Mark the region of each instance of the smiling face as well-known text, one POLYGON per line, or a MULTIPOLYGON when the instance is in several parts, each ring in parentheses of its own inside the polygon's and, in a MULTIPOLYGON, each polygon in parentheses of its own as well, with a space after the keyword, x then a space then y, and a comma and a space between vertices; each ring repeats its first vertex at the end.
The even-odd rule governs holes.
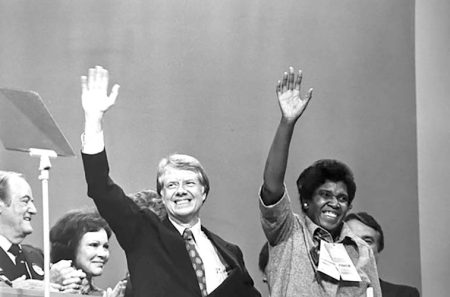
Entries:
POLYGON ((104 229, 100 229, 102 230, 92 232, 88 232, 83 235, 79 243, 76 251, 75 262, 76 267, 83 270, 89 277, 98 276, 102 274, 104 266, 109 259, 109 246, 107 233, 104 229))
POLYGON ((9 199, 0 200, 0 233, 13 243, 19 243, 28 235, 32 233, 33 229, 31 223, 32 217, 37 211, 33 201, 31 189, 25 179, 19 176, 13 176, 9 177, 8 190, 9 199))
POLYGON ((198 173, 188 170, 174 168, 169 166, 165 170, 161 178, 162 186, 161 195, 169 216, 172 219, 178 223, 193 225, 198 221, 200 209, 206 197, 203 185, 200 183, 198 173))
POLYGON ((335 182, 326 180, 327 181, 316 189, 310 201, 305 202, 304 209, 308 217, 316 224, 327 230, 334 236, 336 236, 339 229, 346 214, 351 208, 348 197, 346 185, 342 182, 335 182))

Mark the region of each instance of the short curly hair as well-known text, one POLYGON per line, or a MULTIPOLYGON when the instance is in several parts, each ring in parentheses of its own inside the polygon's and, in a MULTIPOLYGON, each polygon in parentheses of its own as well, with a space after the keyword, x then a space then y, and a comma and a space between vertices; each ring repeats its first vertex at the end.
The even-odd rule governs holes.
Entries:
POLYGON ((133 200, 140 209, 148 209, 154 212, 161 220, 165 218, 167 214, 166 209, 161 198, 156 191, 152 190, 143 190, 138 192, 126 195, 133 200))
POLYGON ((354 198, 356 190, 356 186, 353 174, 349 167, 345 164, 337 160, 331 159, 322 159, 315 162, 301 173, 297 181, 297 186, 299 193, 301 202, 311 201, 314 193, 318 188, 328 180, 334 182, 343 182, 347 188, 347 193, 349 196, 349 204, 351 204, 354 198))
POLYGON ((112 231, 107 223, 100 215, 97 211, 91 210, 73 210, 68 212, 56 222, 56 224, 51 228, 50 233, 51 251, 50 256, 52 264, 62 260, 70 260, 74 261, 76 257, 76 252, 81 239, 85 233, 99 231, 103 229, 106 231, 108 239, 111 237, 112 231))

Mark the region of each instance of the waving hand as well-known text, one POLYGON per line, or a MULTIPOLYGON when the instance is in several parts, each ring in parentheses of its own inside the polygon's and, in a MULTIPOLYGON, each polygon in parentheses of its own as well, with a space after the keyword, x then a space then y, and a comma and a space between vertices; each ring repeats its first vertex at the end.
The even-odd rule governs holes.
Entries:
POLYGON ((110 95, 107 95, 109 78, 108 71, 99 65, 94 68, 90 68, 87 76, 82 76, 81 79, 82 94, 81 96, 83 109, 84 109, 86 116, 93 117, 98 117, 101 119, 103 115, 115 102, 118 95, 119 85, 115 84, 112 88, 110 95))
POLYGON ((284 186, 284 180, 287 164, 289 148, 296 122, 300 117, 306 108, 312 96, 312 89, 309 89, 306 97, 302 98, 300 94, 300 89, 302 78, 302 72, 294 73, 294 68, 290 66, 289 73, 285 72, 282 78, 277 84, 276 91, 282 116, 281 120, 279 124, 267 158, 263 177, 264 181, 260 196, 266 205, 273 205, 282 198, 285 189, 284 186))
POLYGON ((294 72, 294 68, 290 66, 289 73, 285 72, 281 80, 279 80, 276 89, 277 94, 280 108, 282 113, 282 117, 286 120, 291 122, 295 122, 302 114, 306 108, 309 102, 312 97, 312 89, 309 90, 305 98, 301 98, 300 92, 300 88, 302 79, 302 73, 300 69, 297 75, 294 72))

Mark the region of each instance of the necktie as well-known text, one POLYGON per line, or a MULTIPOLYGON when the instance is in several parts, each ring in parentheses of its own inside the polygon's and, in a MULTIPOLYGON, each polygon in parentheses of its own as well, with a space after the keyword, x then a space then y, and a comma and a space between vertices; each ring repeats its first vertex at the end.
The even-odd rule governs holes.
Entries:
POLYGON ((25 275, 27 279, 31 278, 28 272, 27 273, 26 260, 22 250, 19 246, 18 244, 12 244, 12 245, 8 251, 16 257, 16 265, 18 276, 25 275))
POLYGON ((185 241, 186 248, 190 257, 194 270, 196 274, 202 296, 207 296, 206 283, 205 272, 202 259, 201 259, 195 246, 193 235, 191 230, 187 228, 183 233, 183 238, 185 241))
POLYGON ((320 252, 320 241, 323 240, 327 242, 330 242, 329 236, 326 233, 326 232, 321 229, 316 229, 313 236, 313 246, 310 252, 311 257, 315 265, 318 266, 319 262, 320 252))

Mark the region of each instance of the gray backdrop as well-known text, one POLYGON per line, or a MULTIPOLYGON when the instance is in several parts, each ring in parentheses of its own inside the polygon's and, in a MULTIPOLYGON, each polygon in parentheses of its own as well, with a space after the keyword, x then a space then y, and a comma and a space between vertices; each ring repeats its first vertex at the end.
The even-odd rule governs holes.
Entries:
MULTIPOLYGON (((76 150, 78 158, 54 160, 50 183, 51 223, 69 209, 93 205, 87 197, 79 151, 80 137, 83 127, 79 78, 90 66, 101 65, 110 70, 111 80, 121 85, 118 103, 105 119, 106 141, 113 177, 128 192, 155 187, 156 165, 160 158, 172 152, 189 153, 201 160, 210 177, 212 190, 202 213, 203 223, 226 239, 241 245, 250 272, 259 288, 265 290, 257 266, 257 256, 264 239, 259 222, 257 199, 265 159, 280 116, 274 89, 276 81, 290 65, 304 70, 304 92, 311 86, 315 89, 313 99, 297 128, 293 141, 286 181, 289 191, 296 197, 295 181, 301 169, 320 158, 336 158, 348 163, 355 173, 358 188, 353 210, 367 210, 378 219, 385 231, 386 249, 381 255, 380 274, 384 279, 420 287, 419 237, 418 228, 416 122, 414 73, 414 2, 409 0, 343 1, 317 0, 313 1, 215 0, 87 1, 11 1, 1 0, 0 5, 0 86, 35 90, 39 92, 63 131, 76 150)), ((24 172, 32 185, 37 204, 40 208, 40 186, 37 176, 38 161, 24 154, 0 149, 0 168, 24 172)), ((111 260, 97 285, 110 287, 126 273, 123 253, 113 239, 111 260)), ((41 213, 34 218, 35 231, 26 241, 42 247, 41 213)))

